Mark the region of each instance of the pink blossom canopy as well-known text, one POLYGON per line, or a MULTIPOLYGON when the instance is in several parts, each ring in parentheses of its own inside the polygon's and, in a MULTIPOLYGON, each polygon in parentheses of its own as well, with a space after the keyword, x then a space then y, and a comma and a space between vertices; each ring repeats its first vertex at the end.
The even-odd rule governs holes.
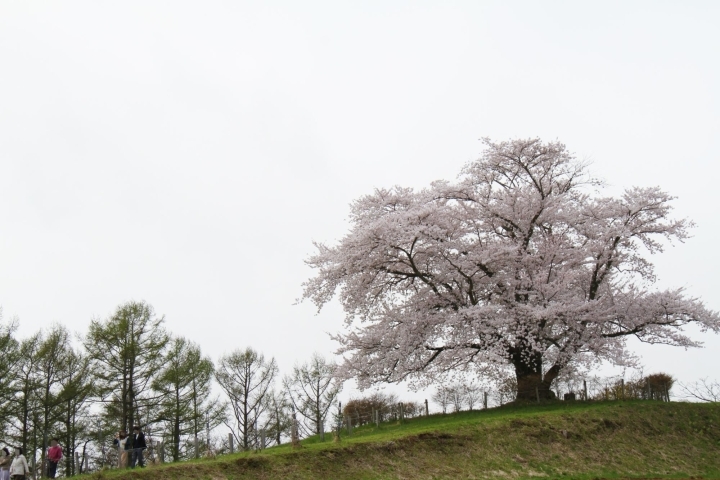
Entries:
POLYGON ((624 344, 630 334, 645 342, 697 347, 698 343, 684 335, 681 327, 692 322, 717 333, 720 317, 697 300, 686 296, 682 290, 652 291, 655 278, 649 254, 662 251, 663 240, 686 240, 691 222, 670 218, 672 197, 658 188, 630 188, 618 197, 600 197, 601 184, 588 176, 585 165, 574 158, 562 144, 530 139, 487 144, 483 157, 465 167, 456 183, 440 181, 421 191, 404 188, 380 189, 353 202, 351 212, 352 230, 335 246, 316 244, 318 252, 307 260, 317 273, 304 284, 304 296, 320 308, 337 295, 346 313, 346 331, 335 336, 345 357, 344 374, 357 378, 362 386, 411 378, 420 379, 451 370, 479 371, 496 366, 514 366, 519 388, 548 389, 560 371, 573 363, 606 359, 619 364, 631 357, 624 344))

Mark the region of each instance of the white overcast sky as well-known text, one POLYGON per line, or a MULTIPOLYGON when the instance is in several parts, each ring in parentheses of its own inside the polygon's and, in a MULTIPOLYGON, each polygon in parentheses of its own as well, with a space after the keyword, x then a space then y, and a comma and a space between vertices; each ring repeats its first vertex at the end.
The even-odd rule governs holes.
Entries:
MULTIPOLYGON (((614 187, 658 185, 677 196, 677 214, 697 221, 694 237, 656 257, 660 287, 681 286, 719 311, 718 184, 720 141, 720 2, 354 1, 37 2, 0 0, 0 300, 6 321, 17 316, 23 336, 57 322, 84 333, 91 318, 107 318, 120 302, 144 299, 166 316, 168 330, 196 341, 215 359, 234 348, 250 346, 277 358, 283 372, 315 351, 331 353, 336 347, 326 334, 342 327, 342 311, 334 304, 317 316, 311 304, 293 305, 311 271, 304 264, 315 240, 333 243, 347 231, 348 203, 376 187, 397 185, 422 187, 437 179, 453 179, 465 163, 480 156, 482 136, 496 140, 531 137, 563 141, 578 157, 593 160, 593 171, 614 187)), ((650 370, 664 370, 684 380, 705 376, 719 379, 720 339, 710 334, 703 351, 657 347, 637 349, 650 370)))

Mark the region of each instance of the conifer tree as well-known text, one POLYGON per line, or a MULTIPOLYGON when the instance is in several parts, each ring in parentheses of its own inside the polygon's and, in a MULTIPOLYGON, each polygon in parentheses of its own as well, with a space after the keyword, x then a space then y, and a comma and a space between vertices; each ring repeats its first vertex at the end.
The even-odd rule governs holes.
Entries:
POLYGON ((25 452, 29 452, 29 446, 37 447, 37 434, 35 430, 40 413, 40 406, 38 400, 37 392, 42 386, 37 374, 38 364, 38 354, 42 341, 42 336, 39 332, 19 342, 18 359, 15 375, 13 381, 13 386, 15 393, 15 412, 12 419, 13 425, 13 436, 15 441, 25 452))
POLYGON ((282 443, 282 437, 290 432, 292 424, 292 418, 291 411, 292 405, 285 390, 272 391, 268 395, 268 405, 267 409, 268 415, 265 423, 265 427, 267 434, 268 446, 272 444, 279 445, 282 443))
POLYGON ((97 391, 94 385, 94 378, 89 357, 81 350, 69 349, 64 362, 65 373, 60 381, 58 414, 60 418, 61 432, 60 436, 65 452, 65 476, 76 475, 75 466, 73 460, 75 451, 90 438, 97 438, 100 432, 93 430, 93 420, 90 414, 90 407, 97 391))
POLYGON ((119 306, 114 314, 105 321, 92 320, 84 345, 93 363, 93 368, 97 376, 97 382, 108 416, 117 420, 119 429, 130 431, 139 419, 138 414, 143 398, 149 399, 150 389, 154 374, 158 371, 162 363, 164 350, 170 340, 163 326, 164 318, 155 316, 153 307, 145 302, 129 302, 119 306))
MULTIPOLYGON (((17 374, 17 365, 20 359, 19 354, 19 343, 15 337, 15 333, 17 328, 17 322, 11 321, 7 323, 0 323, 0 380, 0 422, 0 433, 8 435, 11 421, 17 406, 15 400, 15 378, 17 374)), ((2 311, 0 308, 0 322, 2 319, 2 311)))
POLYGON ((62 326, 55 324, 46 335, 40 334, 40 341, 36 354, 36 372, 38 388, 35 393, 37 396, 40 409, 39 424, 42 442, 39 446, 41 450, 41 464, 45 472, 47 446, 48 447, 49 437, 62 417, 58 408, 63 403, 63 399, 60 395, 60 385, 71 372, 66 368, 71 350, 69 332, 62 326))
POLYGON ((160 417, 166 425, 172 439, 170 451, 173 461, 178 461, 181 457, 181 437, 188 434, 197 439, 202 432, 206 420, 211 422, 213 429, 218 423, 218 409, 210 405, 212 398, 210 397, 214 367, 210 359, 202 356, 200 346, 181 337, 172 338, 164 360, 164 366, 153 383, 153 388, 160 399, 160 417))

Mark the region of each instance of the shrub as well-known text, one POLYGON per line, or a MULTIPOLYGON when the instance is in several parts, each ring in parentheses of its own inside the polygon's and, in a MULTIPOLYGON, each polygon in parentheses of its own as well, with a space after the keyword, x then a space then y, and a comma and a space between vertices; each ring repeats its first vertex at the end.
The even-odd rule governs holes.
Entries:
POLYGON ((674 378, 668 374, 664 373, 654 373, 656 374, 649 375, 643 378, 643 388, 644 398, 649 399, 665 401, 670 401, 670 391, 674 383, 674 378))
POLYGON ((600 388, 592 398, 596 400, 647 399, 665 401, 669 401, 670 392, 674 383, 673 377, 665 373, 657 373, 626 381, 617 380, 600 388))
POLYGON ((347 418, 349 417, 356 426, 374 422, 373 416, 373 411, 380 411, 380 421, 387 421, 393 419, 398 419, 400 415, 400 404, 402 403, 402 409, 406 418, 409 418, 422 415, 424 411, 424 406, 418 402, 400 402, 396 395, 377 392, 371 395, 365 397, 350 399, 343 408, 343 415, 347 418))

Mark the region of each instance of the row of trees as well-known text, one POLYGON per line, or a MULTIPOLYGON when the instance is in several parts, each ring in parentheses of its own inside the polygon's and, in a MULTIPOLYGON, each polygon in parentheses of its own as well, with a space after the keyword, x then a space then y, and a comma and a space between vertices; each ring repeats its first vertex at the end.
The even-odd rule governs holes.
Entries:
POLYGON ((380 392, 376 392, 366 396, 352 399, 347 402, 340 412, 336 414, 336 420, 339 425, 343 420, 348 419, 356 426, 372 423, 377 420, 382 421, 393 419, 398 420, 400 417, 409 418, 420 416, 425 413, 425 408, 422 404, 411 401, 400 401, 397 395, 380 392))
MULTIPOLYGON (((556 399, 599 400, 647 400, 670 401, 672 390, 676 380, 668 373, 657 373, 646 375, 638 372, 630 378, 609 377, 605 378, 594 376, 563 378, 563 382, 557 382, 556 389, 553 394, 556 399)), ((441 408, 443 413, 484 408, 489 405, 495 406, 518 400, 517 387, 513 378, 509 377, 492 385, 482 385, 455 383, 438 386, 430 399, 441 408)), ((718 396, 707 395, 703 397, 700 392, 712 391, 712 383, 707 380, 702 380, 690 387, 681 384, 682 391, 681 395, 696 401, 717 401, 718 396), (697 385, 711 386, 700 390, 697 385)))
POLYGON ((308 363, 295 366, 291 374, 284 377, 277 386, 278 368, 274 358, 267 359, 261 354, 249 348, 245 350, 238 350, 220 359, 216 375, 217 382, 228 397, 230 415, 224 420, 240 446, 246 450, 257 446, 260 432, 264 432, 269 445, 281 443, 283 437, 293 425, 297 426, 299 435, 318 434, 322 432, 332 406, 336 402, 342 386, 334 375, 335 364, 315 353, 308 363))
POLYGON ((137 424, 145 429, 153 450, 163 444, 163 456, 175 461, 192 456, 198 443, 204 449, 211 445, 211 431, 220 424, 229 427, 239 447, 246 449, 255 446, 260 431, 265 431, 270 442, 280 443, 295 420, 301 435, 320 431, 341 388, 334 376, 335 365, 316 354, 309 362, 295 367, 290 375, 280 378, 276 361, 250 349, 234 351, 220 358, 217 368, 209 357, 203 355, 199 346, 186 338, 171 335, 164 327, 164 318, 156 315, 151 306, 144 302, 129 302, 118 307, 114 314, 104 320, 93 320, 84 336, 76 338, 63 326, 57 325, 22 339, 17 338, 17 321, 0 322, 0 426, 7 444, 21 446, 38 465, 44 465, 46 448, 50 438, 57 436, 65 448, 64 474, 68 476, 87 470, 89 460, 101 466, 115 463, 112 439, 121 430, 128 432, 137 424), (78 465, 73 460, 77 452, 81 460, 78 465))
POLYGON ((469 410, 481 408, 483 400, 484 391, 479 385, 469 384, 454 383, 446 386, 440 386, 432 396, 432 400, 440 406, 443 413, 447 413, 448 408, 452 408, 454 412, 462 411, 465 407, 469 410))
MULTIPOLYGON (((44 448, 50 436, 58 436, 64 444, 68 445, 70 455, 79 450, 84 452, 90 440, 102 432, 104 425, 89 422, 91 399, 98 398, 99 385, 94 384, 90 357, 80 349, 73 348, 69 331, 57 325, 46 332, 39 332, 23 340, 15 339, 16 322, 0 326, 0 349, 2 382, 0 382, 0 420, 4 437, 7 443, 20 446, 26 451, 34 452, 41 449, 44 462, 44 448)), ((67 455, 65 471, 73 474, 75 466, 67 455)))
POLYGON ((619 400, 642 399, 649 400, 670 401, 670 393, 675 382, 674 378, 670 375, 665 373, 656 373, 627 381, 621 380, 617 380, 607 385, 594 395, 594 399, 599 400, 619 400))

